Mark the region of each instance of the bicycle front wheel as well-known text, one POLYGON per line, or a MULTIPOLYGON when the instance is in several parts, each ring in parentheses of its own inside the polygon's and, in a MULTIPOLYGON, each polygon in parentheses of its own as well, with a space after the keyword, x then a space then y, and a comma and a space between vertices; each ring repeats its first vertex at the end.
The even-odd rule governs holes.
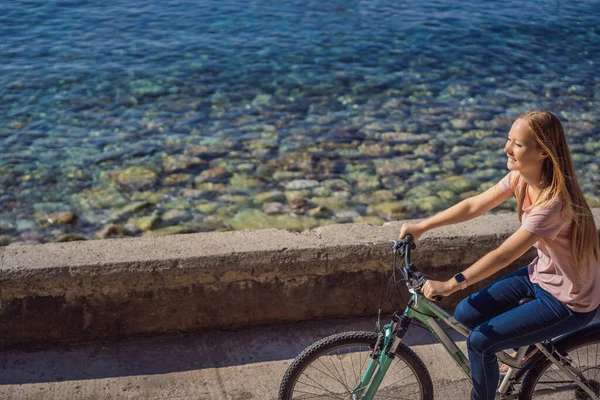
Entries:
MULTIPOLYGON (((346 332, 330 336, 315 343, 303 351, 286 371, 279 390, 279 400, 324 399, 350 399, 361 398, 352 392, 359 384, 361 378, 371 359, 370 355, 379 335, 374 332, 346 332)), ((384 378, 374 399, 419 400, 433 399, 433 387, 431 378, 423 362, 414 352, 401 343, 395 357, 384 378)))
MULTIPOLYGON (((535 399, 549 400, 553 399, 562 400, 579 400, 590 399, 589 395, 570 379, 555 365, 546 359, 541 363, 533 367, 527 374, 523 382, 520 398, 524 400, 535 399)), ((573 339, 563 348, 558 349, 562 354, 566 354, 571 361, 571 365, 579 370, 583 375, 587 384, 594 392, 596 396, 600 396, 600 332, 593 332, 592 334, 573 339)))

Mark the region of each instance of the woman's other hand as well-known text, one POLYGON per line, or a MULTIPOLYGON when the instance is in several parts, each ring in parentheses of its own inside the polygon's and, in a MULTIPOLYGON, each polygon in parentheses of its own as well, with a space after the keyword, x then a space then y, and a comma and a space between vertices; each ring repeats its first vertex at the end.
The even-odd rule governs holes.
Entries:
POLYGON ((399 237, 402 241, 407 234, 409 234, 413 236, 413 242, 416 242, 420 237, 426 230, 422 225, 421 223, 413 224, 415 223, 404 223, 401 228, 400 235, 399 233, 399 237))
POLYGON ((458 290, 458 285, 453 283, 454 279, 443 282, 439 281, 429 280, 426 281, 421 290, 425 297, 433 301, 435 296, 448 296, 457 290, 458 290))

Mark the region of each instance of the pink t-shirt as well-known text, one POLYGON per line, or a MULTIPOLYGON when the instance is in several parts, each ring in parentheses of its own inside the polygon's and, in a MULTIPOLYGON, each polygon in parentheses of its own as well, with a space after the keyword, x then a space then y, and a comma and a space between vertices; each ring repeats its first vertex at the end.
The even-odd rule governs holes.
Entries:
MULTIPOLYGON (((544 207, 533 208, 529 196, 527 194, 523 205, 522 228, 544 238, 533 245, 537 248, 537 256, 528 267, 530 282, 538 284, 556 298, 564 303, 575 312, 587 312, 596 309, 600 304, 600 263, 594 260, 582 265, 582 271, 581 278, 578 277, 572 264, 570 253, 570 233, 572 220, 569 214, 561 209, 563 204, 559 201, 544 207)), ((517 187, 521 187, 524 183, 523 179, 517 171, 511 171, 498 184, 501 191, 511 193, 515 195, 517 187), (518 175, 518 180, 515 184, 515 179, 518 175)))

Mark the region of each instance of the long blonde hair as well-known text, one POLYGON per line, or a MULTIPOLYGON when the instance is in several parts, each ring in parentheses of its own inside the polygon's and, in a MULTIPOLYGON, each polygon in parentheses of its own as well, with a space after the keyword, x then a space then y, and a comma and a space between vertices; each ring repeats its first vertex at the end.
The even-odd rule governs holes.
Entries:
MULTIPOLYGON (((533 206, 539 206, 548 205, 560 200, 565 211, 572 217, 570 237, 570 245, 571 257, 578 275, 580 275, 582 266, 592 257, 600 261, 600 253, 598 233, 592 213, 584 197, 575 175, 575 171, 564 131, 560 121, 552 112, 542 110, 525 113, 518 117, 528 123, 532 137, 547 155, 543 162, 540 186, 542 190, 533 206)), ((524 181, 516 197, 520 221, 523 213, 522 208, 527 190, 527 185, 524 181)))

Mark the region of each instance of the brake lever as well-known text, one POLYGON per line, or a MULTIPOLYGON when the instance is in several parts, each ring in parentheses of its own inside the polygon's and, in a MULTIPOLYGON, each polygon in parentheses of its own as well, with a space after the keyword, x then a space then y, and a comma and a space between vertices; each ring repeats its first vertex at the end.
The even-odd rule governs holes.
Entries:
MULTIPOLYGON (((431 279, 429 276, 420 272, 418 272, 416 273, 420 275, 419 278, 418 282, 419 284, 419 288, 423 288, 422 287, 426 281, 431 279)), ((433 297, 433 301, 437 303, 441 302, 443 296, 439 295, 437 295, 433 297)))

